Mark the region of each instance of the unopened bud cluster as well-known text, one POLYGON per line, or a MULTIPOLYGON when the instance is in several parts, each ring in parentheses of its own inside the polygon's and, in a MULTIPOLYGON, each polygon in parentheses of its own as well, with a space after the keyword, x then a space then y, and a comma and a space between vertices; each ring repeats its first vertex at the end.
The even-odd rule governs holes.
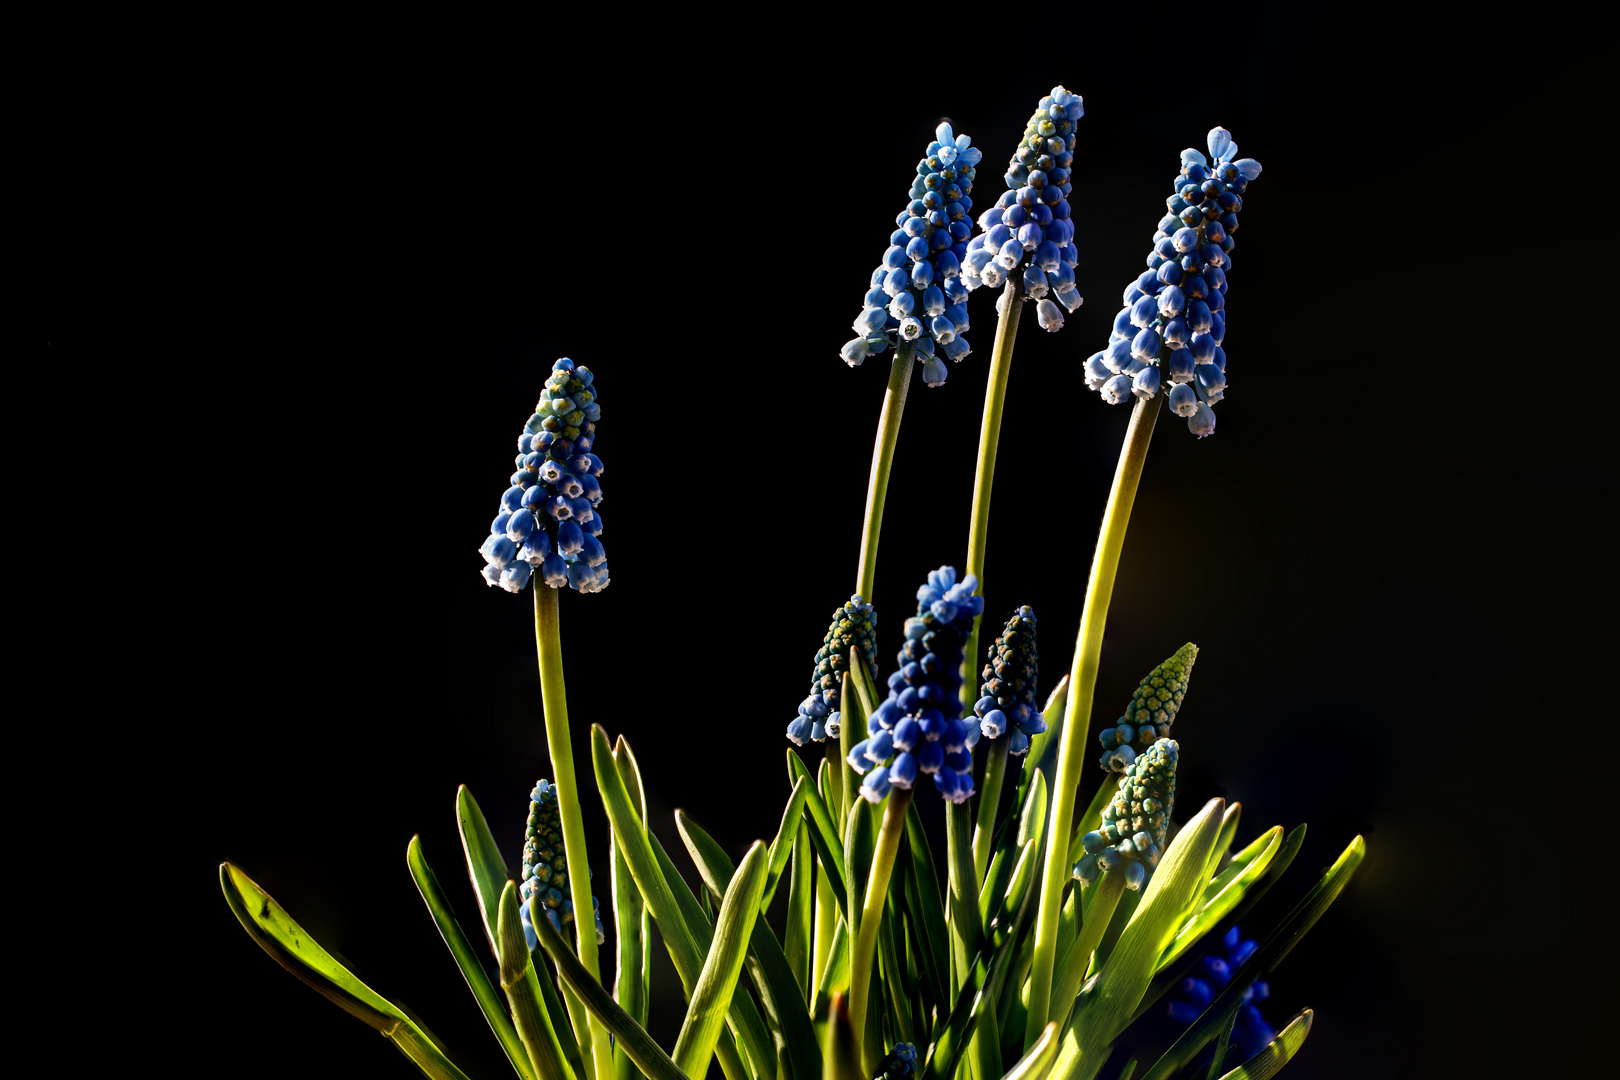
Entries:
POLYGON ((1103 751, 1098 764, 1107 771, 1124 772, 1139 754, 1146 751, 1154 742, 1171 734, 1171 728, 1188 687, 1190 674, 1198 654, 1198 646, 1189 642, 1143 678, 1115 726, 1103 729, 1098 736, 1103 751))
POLYGON ((858 649, 868 675, 875 683, 877 668, 875 622, 876 614, 874 608, 857 593, 833 614, 830 626, 816 655, 810 692, 798 707, 798 713, 787 729, 787 738, 797 746, 808 741, 822 742, 828 737, 838 738, 841 730, 841 687, 844 675, 848 672, 851 648, 858 649))
POLYGON ((1103 872, 1123 872, 1127 888, 1140 890, 1148 873, 1157 865, 1166 844, 1168 826, 1174 802, 1176 769, 1179 753, 1178 742, 1162 737, 1126 769, 1113 799, 1104 807, 1100 829, 1083 835, 1082 841, 1086 854, 1076 863, 1073 876, 1088 886, 1103 872))
MULTIPOLYGON (((521 917, 529 948, 533 951, 538 940, 530 919, 530 899, 534 898, 559 934, 573 922, 575 913, 569 890, 568 875, 556 789, 542 778, 533 789, 522 854, 521 917)), ((595 937, 599 945, 605 941, 598 900, 592 896, 595 937)))
POLYGON ((982 673, 981 697, 973 708, 985 738, 996 739, 1011 730, 1007 752, 1016 757, 1028 752, 1031 737, 1046 730, 1046 723, 1037 705, 1038 685, 1038 664, 1035 612, 1026 604, 1012 615, 988 651, 987 663, 982 673))

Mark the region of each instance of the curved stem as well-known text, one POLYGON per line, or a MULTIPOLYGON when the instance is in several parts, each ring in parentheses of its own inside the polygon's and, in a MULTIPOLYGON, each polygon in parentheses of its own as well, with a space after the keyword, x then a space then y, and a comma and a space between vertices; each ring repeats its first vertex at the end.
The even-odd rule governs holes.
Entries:
MULTIPOLYGON (((563 834, 571 900, 574 906, 577 956, 590 977, 601 982, 591 896, 591 879, 571 746, 560 644, 558 590, 535 582, 536 639, 546 735, 563 834)), ((588 1022, 595 1080, 613 1080, 613 1060, 608 1030, 596 1017, 590 1016, 588 1022)))
POLYGON ((910 381, 915 348, 914 343, 902 342, 896 348, 882 410, 873 455, 864 518, 856 592, 867 602, 872 602, 877 550, 888 483, 910 381))
MULTIPOLYGON (((912 798, 912 790, 894 789, 886 801, 885 812, 875 848, 851 957, 850 1014, 857 1045, 864 1048, 868 1041, 863 1036, 867 1019, 873 962, 893 865, 901 835, 905 832, 906 813, 912 798)), ((864 1062, 865 1075, 876 1075, 877 1062, 864 1062)))
POLYGON ((1062 891, 1072 872, 1067 859, 1070 831, 1084 758, 1104 627, 1123 543, 1155 422, 1166 395, 1161 392, 1152 398, 1138 401, 1133 409, 1098 538, 1071 669, 1065 729, 1059 746, 1036 927, 1025 1045, 1038 1038, 1048 1019, 1062 891))
MULTIPOLYGON (((1008 281, 1002 294, 1001 313, 989 369, 974 482, 974 491, 965 574, 978 577, 977 595, 983 596, 985 558, 991 497, 1001 424, 1014 344, 1022 307, 1017 279, 1008 281)), ((975 878, 981 884, 988 862, 1006 759, 1004 732, 1001 752, 997 754, 994 743, 987 759, 978 812, 978 822, 972 845, 975 878)), ((967 641, 961 673, 963 683, 971 688, 978 684, 978 643, 982 616, 976 616, 967 641)))

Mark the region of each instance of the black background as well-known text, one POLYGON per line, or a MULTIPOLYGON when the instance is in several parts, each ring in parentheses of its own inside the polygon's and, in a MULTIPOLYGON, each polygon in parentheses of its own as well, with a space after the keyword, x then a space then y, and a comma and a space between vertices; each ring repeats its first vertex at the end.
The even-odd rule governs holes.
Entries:
MULTIPOLYGON (((173 946, 126 984, 182 1075, 412 1075, 410 1066, 373 1033, 297 984, 251 944, 217 894, 216 863, 234 859, 377 990, 416 1011, 473 1078, 508 1068, 415 894, 402 855, 416 832, 470 928, 452 809, 457 784, 472 787, 515 866, 530 785, 547 774, 530 601, 483 587, 476 551, 511 466, 512 445, 554 357, 568 355, 598 372, 611 589, 561 602, 576 757, 595 722, 637 747, 663 843, 680 857, 671 811, 683 807, 735 854, 774 831, 787 792, 783 736, 830 612, 852 589, 869 457, 888 357, 851 371, 836 358, 920 154, 942 115, 986 151, 973 203, 985 207, 1033 103, 1059 81, 1086 97, 1073 180, 1082 308, 1051 336, 1024 320, 1008 395, 985 580, 990 613, 1037 607, 1047 687, 1067 668, 1097 527, 1128 412, 1083 391, 1079 362, 1105 343, 1121 290, 1139 271, 1181 150, 1221 123, 1266 169, 1246 194, 1229 298, 1229 389, 1215 437, 1197 442, 1167 413, 1155 437, 1115 589, 1092 728, 1114 716, 1141 675, 1188 639, 1203 648, 1179 724, 1182 816, 1213 795, 1243 800, 1242 842, 1274 823, 1311 825, 1295 869, 1244 928, 1261 933, 1358 832, 1370 853, 1351 888, 1273 978, 1272 1023, 1307 1005, 1318 1011, 1295 1072, 1320 1077, 1508 1074, 1568 1065, 1591 1007, 1596 822, 1578 800, 1594 793, 1614 646, 1607 529, 1616 482, 1607 383, 1613 221, 1604 80, 1616 61, 1576 25, 1503 26, 1414 9, 1398 20, 1182 16, 1102 26, 1000 13, 963 17, 960 49, 889 14, 829 25, 830 36, 693 24, 575 29, 534 24, 208 27, 211 45, 105 68, 64 48, 39 131, 55 245, 47 259, 51 360, 114 364, 113 382, 143 398, 143 556, 120 591, 135 710, 91 750, 98 777, 137 775, 143 898, 168 902, 173 946)), ((875 595, 885 665, 926 570, 963 561, 978 424, 995 317, 988 289, 971 299, 973 352, 938 390, 913 383, 894 470, 875 595)), ((680 1023, 678 986, 660 951, 652 1031, 667 1046, 680 1023)), ((583 793, 598 894, 607 903, 605 821, 589 787, 583 793)), ((63 400, 105 410, 108 396, 74 378, 63 400)))

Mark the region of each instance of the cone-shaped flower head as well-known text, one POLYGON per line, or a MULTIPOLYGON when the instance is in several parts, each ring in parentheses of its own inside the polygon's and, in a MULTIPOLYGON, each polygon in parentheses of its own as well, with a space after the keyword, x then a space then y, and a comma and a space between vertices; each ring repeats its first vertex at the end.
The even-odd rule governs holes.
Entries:
MULTIPOLYGON (((529 948, 533 950, 537 944, 537 937, 530 919, 528 899, 537 896, 550 922, 567 941, 571 935, 563 929, 573 922, 575 913, 570 894, 558 803, 554 787, 542 778, 533 789, 522 854, 521 916, 529 948)), ((592 895, 592 904, 596 941, 600 946, 605 939, 598 900, 592 895)))
POLYGON ((915 1075, 917 1063, 917 1049, 911 1044, 902 1042, 895 1044, 893 1048, 879 1063, 877 1076, 873 1080, 908 1080, 915 1075))
POLYGON ((1010 739, 1008 753, 1019 757, 1028 751, 1031 737, 1047 729, 1038 705, 1038 666, 1035 612, 1026 604, 1012 615, 989 649, 988 661, 982 673, 981 696, 974 708, 983 736, 993 739, 1007 735, 1010 739))
POLYGON ((973 793, 971 748, 980 735, 978 723, 963 723, 960 670, 964 645, 983 606, 983 599, 973 595, 978 579, 970 575, 958 583, 955 567, 943 566, 930 574, 918 591, 918 614, 905 622, 905 644, 897 658, 898 669, 888 678, 889 696, 873 710, 868 729, 870 735, 853 746, 846 760, 856 771, 865 775, 860 793, 874 804, 886 797, 892 787, 911 788, 923 773, 932 774, 937 791, 945 798, 960 804, 973 793))
POLYGON ((1086 853, 1077 863, 1072 873, 1083 883, 1090 884, 1101 872, 1123 872, 1127 887, 1138 891, 1158 862, 1165 845, 1175 792, 1175 778, 1179 749, 1176 741, 1162 737, 1133 761, 1122 776, 1115 796, 1103 809, 1100 829, 1081 837, 1086 853))
POLYGON ((513 593, 522 592, 533 575, 554 589, 569 586, 581 592, 598 592, 610 583, 605 551, 599 539, 603 524, 596 508, 604 497, 598 478, 604 470, 601 460, 592 452, 599 410, 593 373, 565 358, 556 361, 532 416, 520 434, 514 472, 480 552, 487 564, 481 573, 488 584, 500 586, 513 593))
POLYGON ((1075 286, 1074 268, 1078 261, 1068 200, 1075 124, 1084 114, 1083 99, 1058 85, 1038 103, 1004 177, 1007 191, 977 219, 981 231, 968 242, 961 275, 968 288, 1000 287, 1011 279, 1020 285, 1019 295, 1036 303, 1040 327, 1053 332, 1064 324, 1060 304, 1071 313, 1083 302, 1075 286))
MULTIPOLYGON (((1222 987, 1238 974, 1238 970, 1257 949, 1256 940, 1243 938, 1239 927, 1235 925, 1224 935, 1217 947, 1203 957, 1178 987, 1178 997, 1170 1000, 1167 1012, 1171 1020, 1180 1025, 1189 1025, 1200 1017, 1222 987)), ((1228 1061, 1248 1061, 1276 1037, 1276 1033, 1261 1014, 1257 1004, 1271 996, 1268 982, 1256 980, 1243 992, 1242 1001, 1232 1032, 1228 1061)))
POLYGON ((1198 650, 1190 641, 1143 678, 1115 726, 1103 729, 1098 738, 1104 752, 1098 762, 1102 768, 1111 771, 1124 771, 1138 755, 1144 752, 1159 739, 1169 737, 1172 725, 1186 693, 1198 650))
POLYGON ((787 727, 787 738, 798 746, 808 741, 822 742, 829 736, 837 739, 840 734, 841 681, 848 668, 851 648, 858 648, 868 674, 875 684, 877 676, 875 610, 857 594, 833 613, 829 628, 816 655, 810 692, 798 707, 798 713, 787 727))
POLYGON ((844 345, 840 355, 852 367, 861 365, 868 355, 881 353, 905 340, 915 344, 917 361, 924 364, 924 381, 932 387, 944 383, 946 376, 942 356, 959 361, 971 351, 964 335, 969 327, 965 304, 969 287, 960 280, 959 271, 969 232, 974 167, 981 159, 981 150, 971 146, 969 136, 954 134, 949 122, 940 124, 915 172, 907 207, 898 214, 888 250, 871 276, 861 312, 852 325, 857 336, 844 345))
POLYGON ((1125 289, 1122 310, 1116 315, 1108 347, 1090 357, 1083 366, 1086 385, 1112 404, 1150 398, 1168 386, 1170 410, 1189 420, 1189 429, 1200 438, 1213 432, 1216 423, 1211 407, 1224 397, 1226 358, 1222 345, 1226 329, 1225 298, 1238 221, 1247 184, 1261 173, 1261 164, 1252 158, 1234 159, 1238 149, 1227 129, 1217 127, 1208 133, 1209 158, 1196 149, 1184 149, 1165 215, 1154 234, 1146 270, 1125 289))

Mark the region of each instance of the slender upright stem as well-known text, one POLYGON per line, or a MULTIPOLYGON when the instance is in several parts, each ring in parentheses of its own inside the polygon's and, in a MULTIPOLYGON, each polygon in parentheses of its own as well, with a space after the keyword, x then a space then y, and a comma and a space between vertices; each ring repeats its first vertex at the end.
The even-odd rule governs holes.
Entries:
MULTIPOLYGON (((591 896, 591 879, 571 745, 560 643, 558 590, 535 581, 536 638, 546 735, 563 834, 571 900, 574 907, 577 957, 591 977, 601 982, 591 896)), ((593 1015, 589 1017, 589 1028, 595 1080, 613 1080, 613 1060, 608 1029, 593 1015)))
POLYGON ((1070 831, 1085 753, 1104 627, 1127 527, 1153 431, 1165 394, 1161 392, 1152 398, 1138 401, 1133 409, 1098 538, 1071 669, 1065 728, 1060 742, 1036 924, 1025 1045, 1033 1043, 1048 1021, 1062 891, 1072 872, 1067 859, 1070 831))
MULTIPOLYGON (((1016 278, 1008 281, 1003 291, 996 337, 989 368, 974 483, 974 493, 965 574, 978 577, 977 595, 984 595, 985 558, 991 497, 1006 390, 1009 379, 1013 348, 1022 307, 1019 284, 1016 278)), ((1005 742, 1010 736, 1004 732, 1000 754, 993 743, 987 760, 979 802, 978 825, 972 846, 975 878, 981 883, 986 870, 1006 761, 1005 742)), ((961 676, 965 685, 976 691, 978 684, 978 642, 982 616, 975 616, 964 654, 961 676)))
POLYGON ((911 376, 915 347, 912 342, 902 342, 896 348, 881 414, 873 455, 862 530, 862 537, 856 591, 867 602, 872 602, 877 552, 887 488, 911 376))
MULTIPOLYGON (((899 841, 905 830, 906 813, 912 798, 910 789, 893 789, 885 802, 885 811, 874 852, 851 955, 850 1014, 858 1045, 865 1048, 868 1041, 863 1036, 867 1019, 873 962, 888 888, 899 841)), ((876 1061, 864 1062, 865 1075, 877 1075, 876 1061)))

